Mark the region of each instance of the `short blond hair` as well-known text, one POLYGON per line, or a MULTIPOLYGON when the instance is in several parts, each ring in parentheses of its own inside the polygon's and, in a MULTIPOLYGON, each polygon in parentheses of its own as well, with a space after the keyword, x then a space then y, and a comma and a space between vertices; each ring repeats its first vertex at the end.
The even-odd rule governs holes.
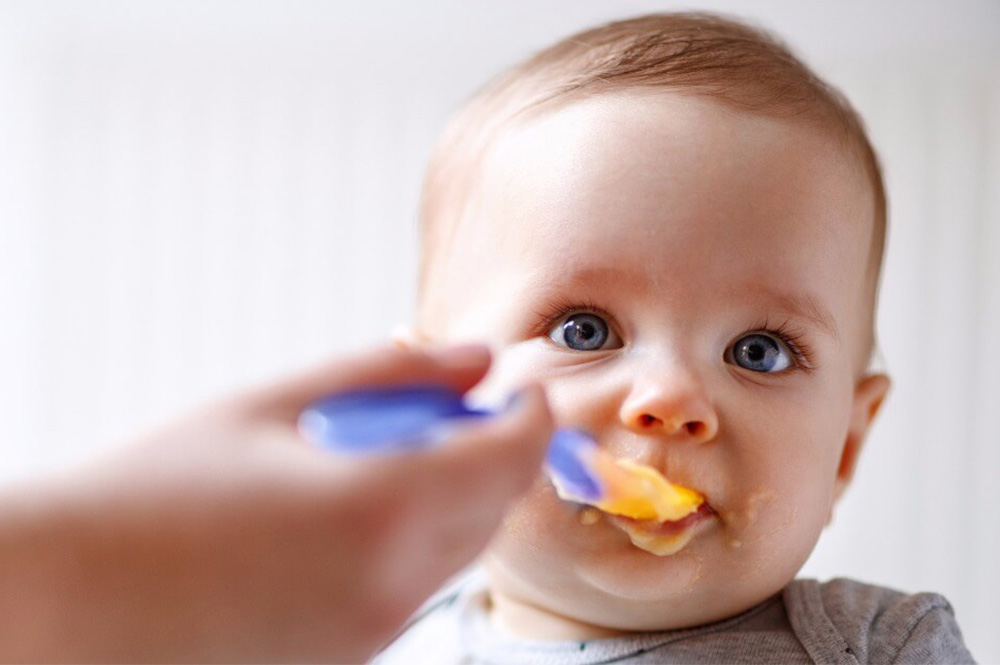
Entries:
POLYGON ((613 22, 569 36, 503 73, 477 92, 450 120, 434 148, 426 172, 420 209, 421 249, 418 298, 422 301, 437 252, 449 247, 475 185, 481 160, 500 132, 513 123, 585 96, 638 88, 675 90, 714 99, 740 111, 807 122, 832 133, 859 167, 870 184, 874 202, 872 239, 869 253, 870 293, 874 312, 887 227, 887 202, 880 164, 859 115, 841 93, 817 77, 777 37, 762 29, 720 14, 681 12, 654 14, 613 22))

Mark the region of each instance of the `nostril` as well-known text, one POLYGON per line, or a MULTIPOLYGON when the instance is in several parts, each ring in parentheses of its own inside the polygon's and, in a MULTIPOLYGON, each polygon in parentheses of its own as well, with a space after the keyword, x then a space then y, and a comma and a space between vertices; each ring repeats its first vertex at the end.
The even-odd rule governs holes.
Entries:
POLYGON ((686 427, 690 434, 694 436, 700 436, 704 431, 706 427, 704 423, 697 421, 694 421, 686 423, 686 427))
POLYGON ((658 419, 649 414, 642 414, 639 419, 640 424, 644 427, 648 427, 653 425, 658 419))

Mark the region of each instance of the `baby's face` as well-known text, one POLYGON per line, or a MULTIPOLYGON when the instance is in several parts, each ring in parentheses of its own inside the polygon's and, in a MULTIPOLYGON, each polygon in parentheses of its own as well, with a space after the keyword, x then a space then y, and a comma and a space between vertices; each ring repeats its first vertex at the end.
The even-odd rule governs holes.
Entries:
POLYGON ((704 495, 711 510, 683 529, 687 544, 676 554, 660 557, 632 544, 625 523, 604 516, 595 523, 580 508, 560 500, 544 477, 512 510, 486 556, 495 594, 586 624, 629 630, 662 629, 702 623, 731 615, 774 594, 792 578, 809 555, 853 466, 844 443, 863 434, 870 405, 855 391, 866 350, 866 279, 872 204, 864 178, 829 137, 804 125, 737 112, 710 100, 660 93, 601 95, 534 119, 502 136, 486 159, 481 182, 423 305, 423 332, 441 341, 484 340, 495 346, 497 361, 480 394, 503 395, 529 379, 544 382, 559 426, 584 427, 614 456, 640 461, 704 495))

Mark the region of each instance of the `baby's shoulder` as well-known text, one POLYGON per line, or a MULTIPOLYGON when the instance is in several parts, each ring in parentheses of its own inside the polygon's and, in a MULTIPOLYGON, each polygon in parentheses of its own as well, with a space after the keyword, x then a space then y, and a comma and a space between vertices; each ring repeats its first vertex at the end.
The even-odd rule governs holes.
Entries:
POLYGON ((817 662, 858 662, 879 663, 936 662, 961 663, 974 662, 964 643, 952 607, 944 597, 935 593, 909 594, 893 589, 842 578, 823 583, 810 579, 794 580, 782 593, 789 620, 798 639, 817 662))

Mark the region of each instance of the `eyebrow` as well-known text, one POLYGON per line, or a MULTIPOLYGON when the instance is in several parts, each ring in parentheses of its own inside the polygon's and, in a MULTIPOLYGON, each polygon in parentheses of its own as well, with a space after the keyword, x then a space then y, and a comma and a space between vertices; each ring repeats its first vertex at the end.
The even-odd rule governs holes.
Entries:
MULTIPOLYGON (((839 342, 840 338, 835 319, 824 306, 820 298, 809 292, 798 293, 778 291, 757 282, 753 282, 740 286, 732 292, 742 295, 750 294, 755 299, 764 300, 775 304, 777 310, 793 317, 804 320, 839 342)), ((563 277, 569 285, 583 287, 611 282, 639 291, 649 289, 650 281, 643 273, 614 266, 598 266, 575 270, 563 277)), ((550 284, 548 279, 542 281, 550 284)))
POLYGON ((744 286, 745 291, 751 292, 760 297, 776 303, 779 310, 790 315, 807 321, 839 342, 840 338, 835 320, 829 312, 823 305, 821 300, 812 293, 787 293, 776 291, 758 284, 744 286))

